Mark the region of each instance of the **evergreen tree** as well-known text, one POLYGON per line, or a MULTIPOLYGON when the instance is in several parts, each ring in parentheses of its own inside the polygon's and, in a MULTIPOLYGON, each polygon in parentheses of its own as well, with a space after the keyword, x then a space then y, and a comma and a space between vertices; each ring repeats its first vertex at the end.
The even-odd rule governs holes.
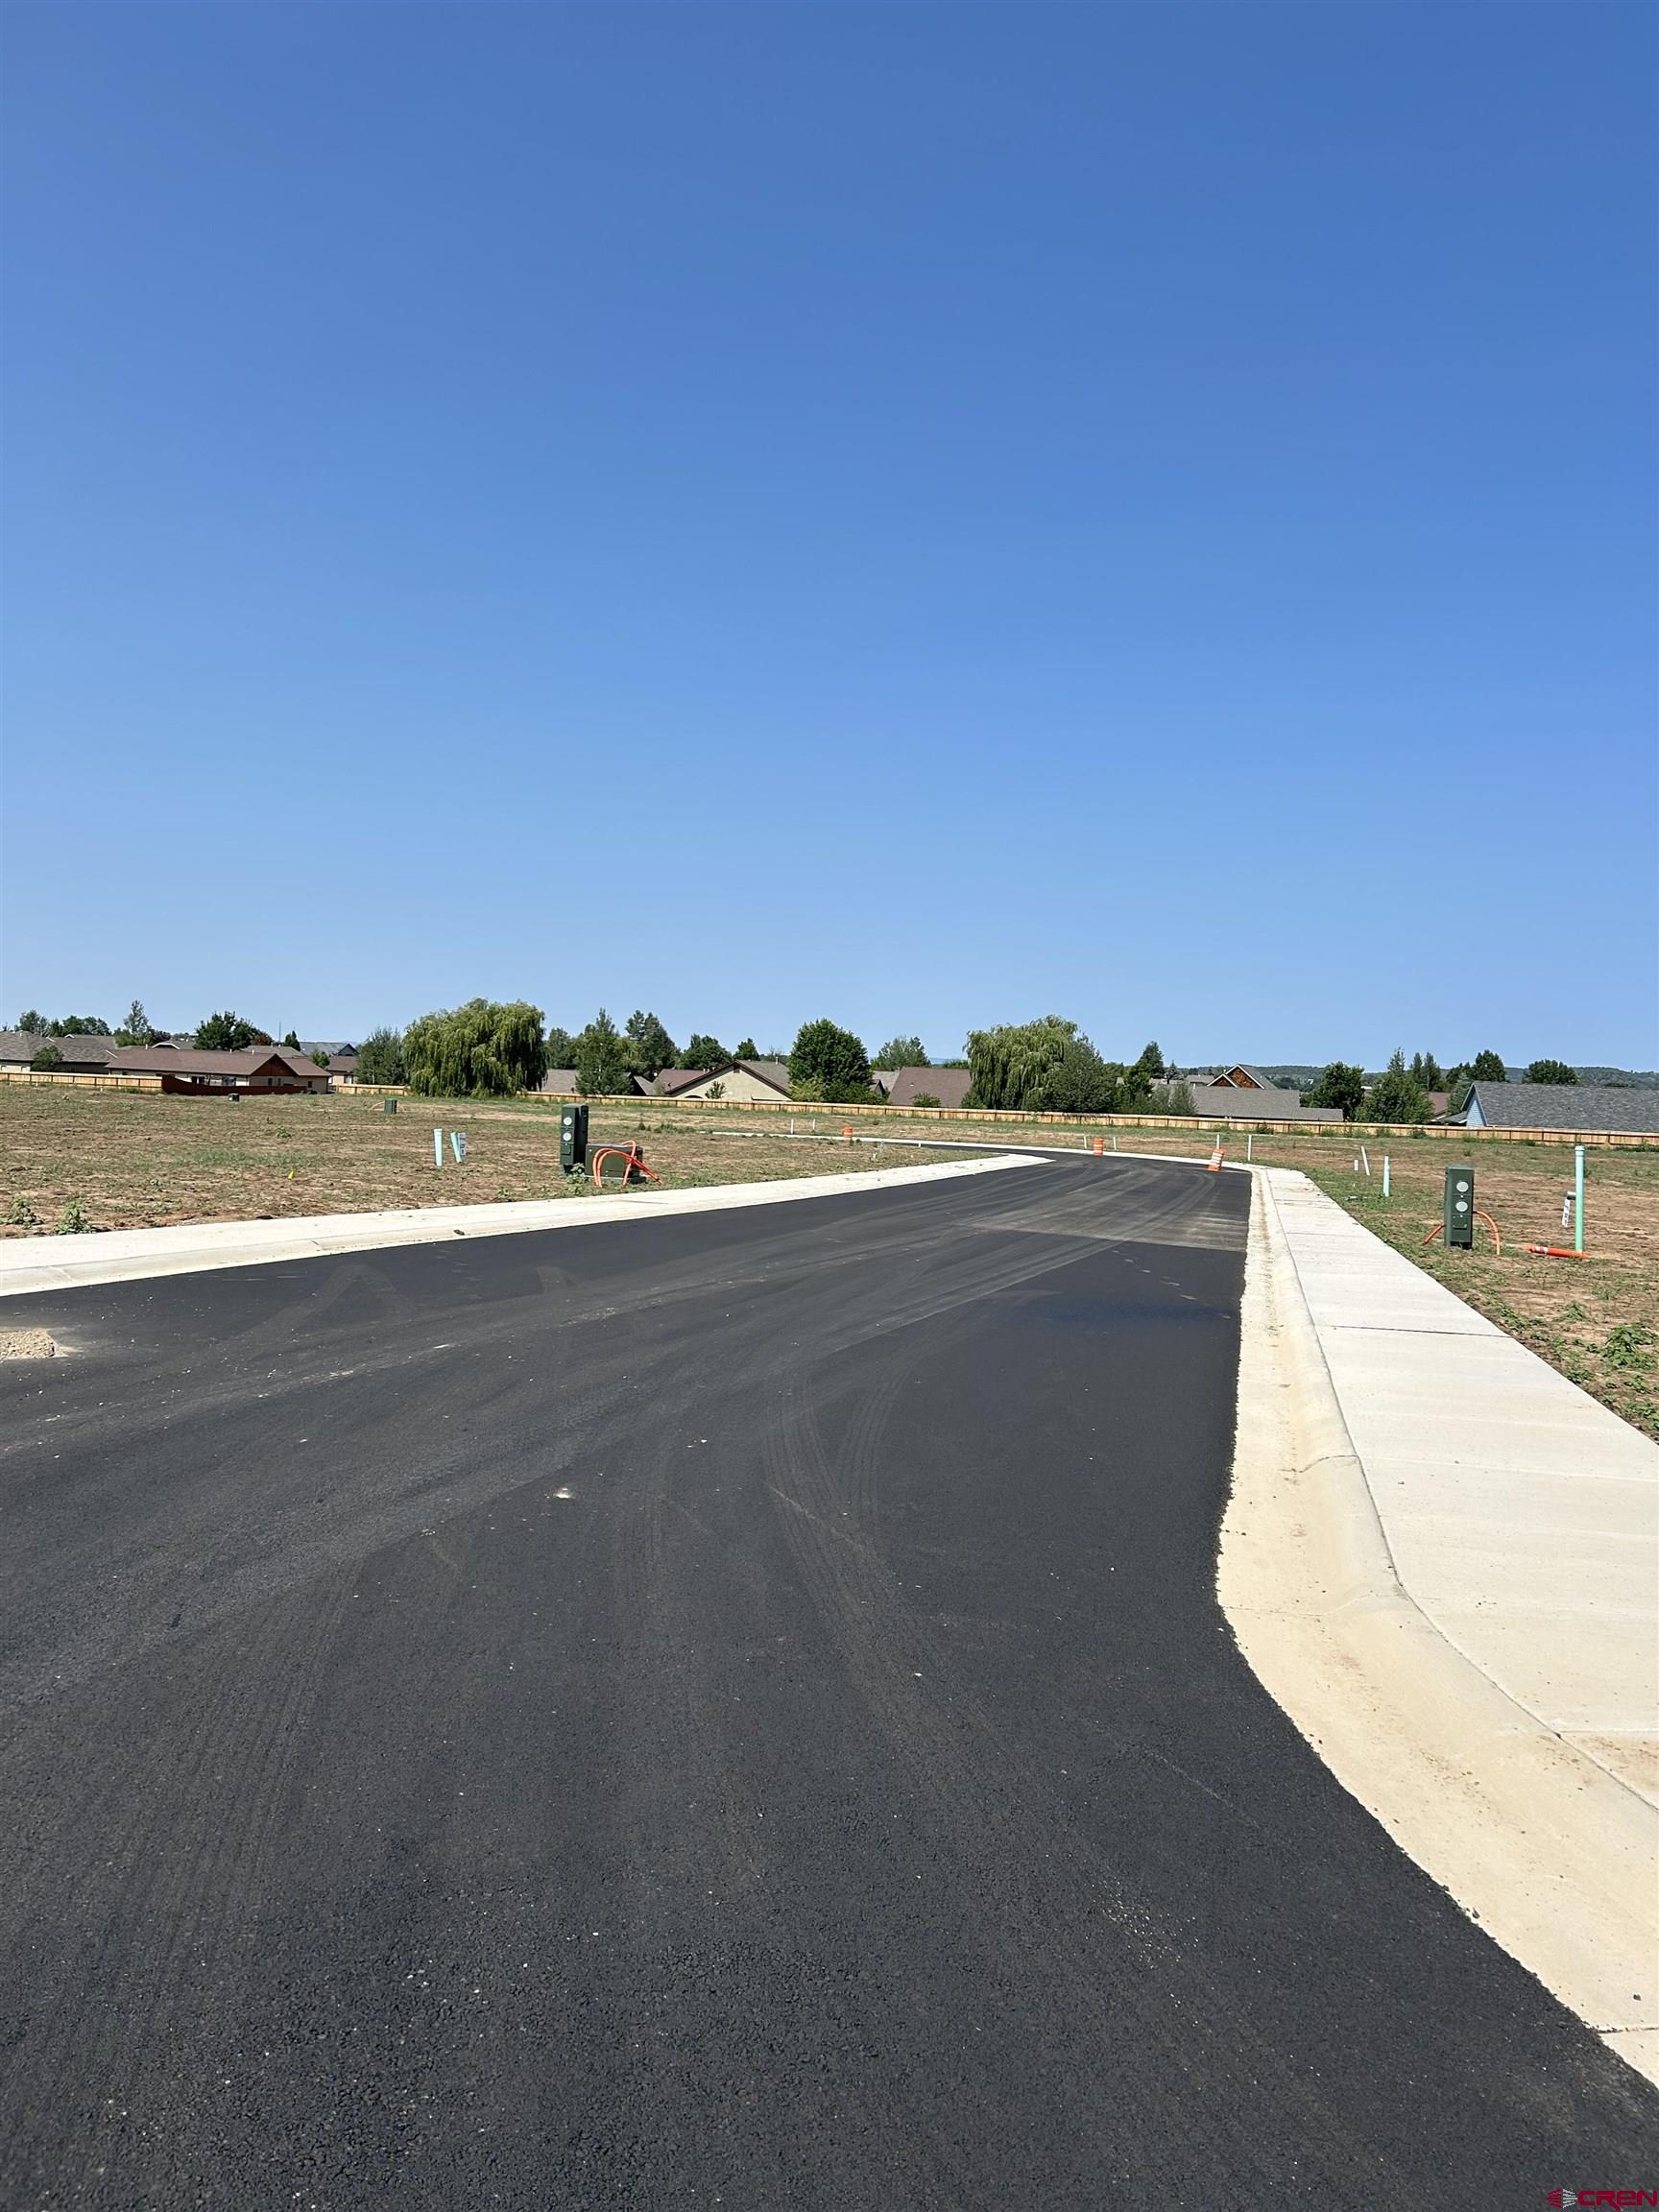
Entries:
POLYGON ((579 1091, 586 1095, 616 1095, 627 1090, 629 1070, 623 1041, 606 1010, 602 1008, 575 1040, 575 1064, 579 1091))
POLYGON ((1575 1086, 1578 1081, 1577 1071, 1563 1061, 1546 1058, 1537 1060, 1529 1064, 1526 1071, 1525 1080, 1529 1083, 1545 1085, 1575 1086))
POLYGON ((1469 1065, 1468 1073, 1475 1083, 1501 1083, 1507 1080, 1506 1066, 1502 1055, 1489 1049, 1479 1052, 1469 1065))
POLYGON ((1386 1070, 1374 1086, 1365 1106, 1365 1118, 1373 1121, 1394 1124, 1418 1124, 1429 1119, 1429 1099, 1422 1084, 1407 1066, 1402 1048, 1397 1048, 1391 1056, 1386 1070))
POLYGON ((728 1053, 716 1038, 703 1033, 694 1033, 686 1044, 683 1065, 687 1068, 709 1071, 724 1066, 731 1060, 744 1055, 728 1053))
POLYGON ((761 1056, 757 1046, 752 1038, 746 1038, 734 1048, 732 1058, 740 1061, 754 1061, 761 1056))
POLYGON ((677 1046, 657 1016, 637 1009, 629 1018, 624 1034, 624 1055, 629 1072, 647 1078, 655 1078, 662 1069, 676 1066, 677 1046))

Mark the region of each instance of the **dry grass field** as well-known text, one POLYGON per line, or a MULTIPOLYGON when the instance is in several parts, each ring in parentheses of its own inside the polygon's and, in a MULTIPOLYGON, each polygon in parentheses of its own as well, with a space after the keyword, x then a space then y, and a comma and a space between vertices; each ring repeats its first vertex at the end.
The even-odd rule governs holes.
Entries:
MULTIPOLYGON (((400 1100, 393 1117, 376 1095, 278 1096, 239 1100, 180 1098, 147 1093, 10 1084, 0 1087, 0 1236, 55 1233, 70 1218, 93 1231, 203 1220, 262 1218, 421 1205, 487 1203, 587 1194, 559 1169, 557 1111, 542 1103, 400 1100), (466 1164, 434 1166, 432 1130, 439 1123, 468 1134, 466 1164)), ((650 1167, 671 1188, 859 1169, 875 1165, 866 1150, 793 1144, 768 1123, 727 1141, 690 1122, 640 1137, 639 1118, 624 1107, 601 1107, 592 1116, 593 1140, 639 1137, 650 1167)))
MULTIPOLYGON (((557 1111, 545 1102, 400 1102, 396 1117, 368 1094, 211 1101, 58 1085, 0 1084, 0 1236, 48 1235, 77 1222, 91 1230, 443 1203, 463 1204, 584 1194, 558 1170, 557 1111), (434 1168, 431 1131, 436 1121, 468 1132, 467 1164, 434 1168)), ((1659 1147, 1589 1152, 1584 1262, 1528 1258, 1524 1244, 1564 1242, 1560 1210, 1574 1171, 1571 1148, 1433 1134, 1391 1144, 1392 1199, 1382 1199, 1380 1152, 1371 1149, 1372 1175, 1355 1171, 1353 1136, 1339 1130, 1251 1138, 1256 1160, 1303 1168, 1360 1220, 1638 1427, 1659 1436, 1659 1147), (1421 1240, 1439 1214, 1442 1168, 1464 1158, 1475 1164, 1478 1203, 1500 1222, 1503 1252, 1447 1253, 1421 1240)), ((925 1141, 892 1148, 792 1141, 787 1132, 832 1137, 845 1120, 833 1106, 757 1114, 646 1101, 594 1107, 593 1138, 637 1138, 666 1188, 769 1179, 950 1157, 926 1140, 1090 1146, 1093 1133, 1070 1127, 859 1115, 857 1135, 925 1141)), ((1121 1129, 1116 1139, 1124 1151, 1207 1154, 1214 1138, 1195 1129, 1121 1129)), ((1228 1137, 1228 1157, 1244 1156, 1243 1134, 1228 1137)))

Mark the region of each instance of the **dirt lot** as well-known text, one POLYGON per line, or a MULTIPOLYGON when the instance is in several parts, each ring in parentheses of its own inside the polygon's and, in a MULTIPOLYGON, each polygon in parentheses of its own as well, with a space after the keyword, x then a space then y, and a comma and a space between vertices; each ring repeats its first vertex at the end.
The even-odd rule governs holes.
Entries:
MULTIPOLYGON (((53 1234, 78 1220, 92 1231, 202 1220, 260 1218, 420 1205, 481 1203, 587 1194, 558 1169, 558 1112, 545 1104, 400 1100, 397 1116, 387 1116, 379 1096, 282 1096, 230 1101, 55 1086, 0 1085, 0 1236, 53 1234), (437 1122, 467 1132, 466 1164, 434 1167, 432 1131, 437 1122)), ((792 1144, 771 1122, 730 1134, 688 1122, 640 1135, 644 1119, 624 1107, 593 1110, 592 1139, 639 1137, 652 1169, 673 1188, 863 1169, 876 1165, 867 1149, 792 1144)))
MULTIPOLYGON (((401 1101, 394 1118, 376 1097, 345 1094, 227 1102, 49 1085, 0 1084, 0 1236, 49 1235, 78 1220, 94 1230, 204 1219, 265 1217, 406 1205, 581 1196, 557 1168, 557 1110, 547 1104, 401 1101), (436 1119, 469 1134, 467 1165, 434 1169, 431 1132, 436 1119)), ((1573 1179, 1571 1148, 1425 1135, 1391 1145, 1393 1198, 1382 1200, 1378 1152, 1369 1177, 1354 1170, 1354 1138, 1338 1128, 1323 1135, 1252 1136, 1255 1159, 1303 1168, 1360 1220, 1637 1426, 1659 1436, 1659 1147, 1588 1153, 1585 1262, 1527 1258, 1524 1244, 1562 1242, 1561 1201, 1573 1179), (1439 1214, 1442 1167, 1464 1157, 1476 1165, 1478 1202, 1500 1222, 1503 1252, 1446 1253, 1420 1240, 1439 1214)), ((668 1188, 767 1179, 948 1158, 940 1149, 791 1142, 790 1117, 640 1102, 593 1109, 594 1139, 637 1136, 668 1188)), ((1089 1145, 1093 1132, 1046 1124, 981 1123, 893 1115, 856 1117, 858 1135, 1089 1145)), ((1121 1148, 1190 1155, 1209 1152, 1214 1138, 1194 1128, 1118 1131, 1121 1148)), ((846 1118, 823 1107, 797 1110, 793 1125, 804 1134, 834 1135, 846 1118)), ((1229 1137, 1228 1157, 1243 1156, 1243 1134, 1229 1137)))

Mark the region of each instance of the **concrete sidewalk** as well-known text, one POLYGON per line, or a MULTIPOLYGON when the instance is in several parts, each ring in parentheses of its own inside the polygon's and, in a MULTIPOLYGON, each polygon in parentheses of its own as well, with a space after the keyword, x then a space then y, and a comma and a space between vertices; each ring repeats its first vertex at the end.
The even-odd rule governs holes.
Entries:
POLYGON ((0 1298, 84 1286, 466 1238, 480 1238, 852 1194, 1031 1165, 1024 1155, 1006 1151, 993 1158, 671 1190, 649 1188, 621 1193, 523 1202, 457 1205, 252 1221, 213 1222, 61 1238, 0 1238, 0 1298))
POLYGON ((1346 1214, 1300 1173, 1272 1169, 1264 1176, 1336 1396, 1402 1585, 1443 1634, 1536 1719, 1659 1804, 1659 1448, 1346 1214))
POLYGON ((1257 1170, 1241 1357, 1238 1455, 1217 1581, 1223 1605, 1257 1673, 1349 1788, 1499 1940, 1645 2072, 1659 2079, 1659 1449, 1358 1224, 1296 1170, 1257 1170))

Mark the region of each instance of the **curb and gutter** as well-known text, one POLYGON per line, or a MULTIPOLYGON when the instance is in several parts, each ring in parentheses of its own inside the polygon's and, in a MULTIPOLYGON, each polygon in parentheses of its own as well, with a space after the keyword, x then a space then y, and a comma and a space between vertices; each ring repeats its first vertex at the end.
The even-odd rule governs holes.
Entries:
POLYGON ((1033 1164, 1023 1152, 1001 1148, 993 1158, 673 1190, 637 1190, 610 1196, 462 1205, 117 1231, 70 1239, 22 1238, 0 1240, 0 1298, 95 1285, 431 1242, 440 1242, 807 1200, 980 1174, 1033 1164))
POLYGON ((1659 1449, 1358 1225, 1296 1170, 1259 1169, 1254 1178, 1240 1359, 1236 1463, 1218 1566, 1218 1597, 1248 1663, 1338 1779, 1491 1936, 1641 2072, 1659 2081, 1659 1449))

